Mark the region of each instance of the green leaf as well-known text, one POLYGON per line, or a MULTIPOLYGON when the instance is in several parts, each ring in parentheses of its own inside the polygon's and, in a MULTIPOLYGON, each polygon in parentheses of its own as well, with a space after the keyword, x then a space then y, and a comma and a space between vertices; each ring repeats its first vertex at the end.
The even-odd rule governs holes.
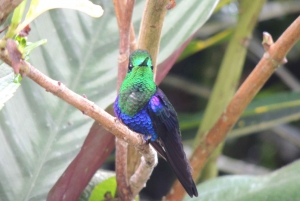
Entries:
POLYGON ((6 34, 6 38, 12 38, 15 34, 16 33, 15 31, 22 19, 26 4, 27 0, 25 0, 14 10, 12 18, 11 23, 8 30, 6 34))
POLYGON ((18 49, 22 54, 23 59, 26 61, 30 60, 29 59, 29 55, 33 49, 37 48, 39 46, 46 44, 47 40, 45 39, 43 39, 33 43, 27 41, 27 37, 17 36, 16 35, 15 39, 18 43, 18 49))
MULTIPOLYGON (((22 87, 16 92, 14 96, 6 105, 0 113, 0 197, 4 200, 32 201, 45 200, 48 192, 79 150, 94 120, 85 116, 79 111, 45 90, 31 80, 25 77, 22 82, 22 87)), ((102 5, 105 11, 102 18, 97 19, 91 18, 83 13, 72 10, 52 10, 45 13, 31 23, 30 41, 37 41, 46 38, 47 44, 34 50, 30 56, 30 63, 39 70, 51 78, 60 81, 72 90, 79 94, 85 94, 87 98, 104 109, 113 102, 116 96, 116 84, 118 59, 119 33, 112 1, 97 1, 93 2, 102 5)), ((163 61, 207 20, 217 2, 212 0, 192 1, 177 0, 177 7, 167 12, 160 50, 159 61, 163 61)), ((145 1, 137 1, 135 7, 133 21, 136 30, 138 30, 145 1)))
POLYGON ((33 49, 37 48, 38 47, 47 43, 47 39, 44 39, 40 40, 36 42, 27 42, 26 47, 24 47, 24 55, 23 53, 24 60, 27 60, 25 61, 29 60, 29 55, 33 49))
MULTIPOLYGON (((270 128, 276 126, 280 124, 291 122, 300 119, 300 92, 283 92, 270 95, 266 97, 257 98, 252 101, 229 134, 229 137, 232 137, 244 135, 256 132, 270 128)), ((194 128, 198 127, 199 123, 202 119, 203 115, 201 114, 179 115, 180 121, 181 130, 194 128)))
POLYGON ((95 187, 92 192, 91 197, 90 195, 89 201, 94 201, 105 200, 105 195, 106 197, 108 193, 110 197, 113 198, 115 197, 116 189, 117 188, 116 177, 112 177, 108 179, 103 181, 97 185, 95 187))
POLYGON ((4 103, 8 101, 14 94, 16 91, 16 90, 20 85, 20 75, 15 78, 15 76, 12 68, 7 65, 4 63, 3 62, 0 66, 0 110, 4 107, 4 103))
POLYGON ((274 172, 263 176, 225 176, 214 179, 206 182, 197 186, 199 196, 193 199, 187 196, 185 197, 184 201, 190 201, 188 200, 199 201, 207 200, 212 201, 279 201, 289 201, 297 200, 300 196, 299 186, 300 184, 300 176, 299 172, 300 166, 300 161, 299 161, 293 163, 274 172))
POLYGON ((115 173, 111 171, 103 170, 98 170, 93 177, 82 193, 81 196, 78 201, 81 201, 90 200, 93 195, 93 199, 99 195, 101 194, 102 196, 102 197, 97 198, 97 201, 101 200, 105 200, 103 198, 104 194, 102 194, 101 193, 102 190, 105 189, 107 190, 104 192, 111 191, 111 192, 114 197, 116 190, 116 180, 115 173))
POLYGON ((22 76, 20 74, 16 74, 14 79, 14 83, 18 84, 19 83, 22 81, 22 76))
POLYGON ((23 0, 25 1, 22 1, 19 5, 14 11, 13 16, 11 22, 11 26, 17 26, 21 21, 23 17, 24 12, 27 0, 23 0))

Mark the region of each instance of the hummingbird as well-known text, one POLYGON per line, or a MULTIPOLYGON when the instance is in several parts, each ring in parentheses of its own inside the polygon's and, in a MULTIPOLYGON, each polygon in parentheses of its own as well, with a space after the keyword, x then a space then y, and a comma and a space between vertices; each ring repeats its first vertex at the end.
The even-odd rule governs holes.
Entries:
POLYGON ((190 197, 199 196, 191 174, 191 169, 182 145, 181 138, 181 132, 179 126, 177 114, 174 108, 161 89, 158 88, 154 81, 152 59, 149 53, 144 50, 137 50, 130 54, 127 74, 119 89, 119 93, 114 103, 114 111, 118 119, 119 119, 128 127, 132 130, 143 135, 143 138, 154 147, 159 154, 168 162, 171 168, 175 173, 178 179, 190 197))

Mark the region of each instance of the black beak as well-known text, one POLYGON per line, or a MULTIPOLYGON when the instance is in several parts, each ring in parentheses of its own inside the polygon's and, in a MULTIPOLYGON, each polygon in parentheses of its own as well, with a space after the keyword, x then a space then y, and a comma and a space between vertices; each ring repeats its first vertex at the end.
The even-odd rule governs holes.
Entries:
POLYGON ((149 57, 145 57, 147 58, 139 65, 139 67, 146 66, 147 66, 147 63, 149 59, 149 57))

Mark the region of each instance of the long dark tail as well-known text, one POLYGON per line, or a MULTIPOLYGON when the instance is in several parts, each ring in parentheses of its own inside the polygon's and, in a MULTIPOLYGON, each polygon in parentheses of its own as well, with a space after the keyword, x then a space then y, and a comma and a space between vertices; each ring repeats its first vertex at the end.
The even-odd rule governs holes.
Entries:
POLYGON ((190 197, 196 196, 197 197, 198 196, 198 192, 195 184, 192 177, 191 172, 191 168, 187 159, 180 139, 175 137, 173 138, 168 138, 164 140, 159 140, 154 142, 150 142, 153 147, 157 150, 162 157, 166 159, 175 173, 178 179, 190 197))

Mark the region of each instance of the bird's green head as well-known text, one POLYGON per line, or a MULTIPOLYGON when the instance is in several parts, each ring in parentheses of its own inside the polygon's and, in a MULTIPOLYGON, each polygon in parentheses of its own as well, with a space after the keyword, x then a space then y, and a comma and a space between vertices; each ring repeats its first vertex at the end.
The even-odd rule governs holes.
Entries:
POLYGON ((152 91, 155 85, 156 86, 153 80, 153 72, 152 59, 150 55, 147 51, 143 50, 136 50, 131 55, 130 54, 127 74, 123 82, 121 87, 121 91, 126 90, 133 87, 137 88, 137 85, 146 85, 147 89, 150 85, 152 91))
POLYGON ((156 85, 153 79, 153 72, 152 59, 150 55, 147 51, 141 50, 136 50, 130 55, 127 74, 120 88, 119 95, 119 100, 118 104, 122 112, 128 115, 133 116, 144 107, 144 106, 150 99, 156 90, 156 85))
POLYGON ((143 50, 136 50, 131 54, 129 58, 129 62, 127 74, 126 78, 128 78, 140 76, 146 76, 145 79, 149 78, 153 79, 153 72, 152 59, 150 55, 147 51, 143 50))

